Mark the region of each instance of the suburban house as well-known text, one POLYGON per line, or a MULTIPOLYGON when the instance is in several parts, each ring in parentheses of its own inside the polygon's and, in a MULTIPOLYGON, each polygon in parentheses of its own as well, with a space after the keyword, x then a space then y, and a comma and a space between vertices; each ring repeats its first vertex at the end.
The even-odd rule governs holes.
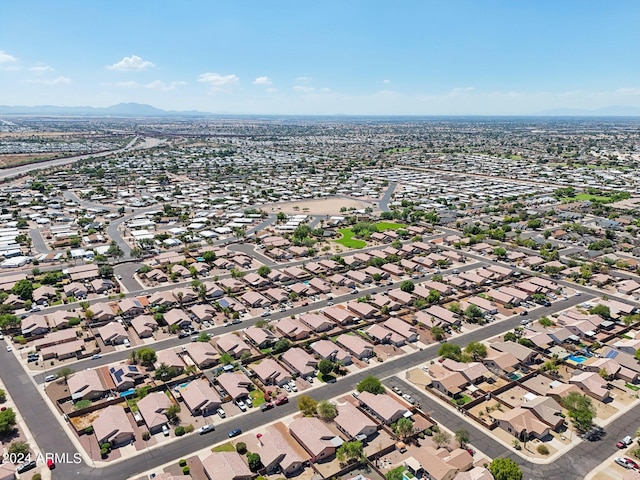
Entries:
POLYGON ((321 358, 330 360, 334 362, 339 361, 344 365, 348 365, 352 363, 351 356, 348 352, 338 345, 330 340, 320 340, 310 345, 313 352, 321 358))
POLYGON ((251 349, 247 343, 239 336, 234 333, 230 333, 217 337, 216 344, 221 353, 226 353, 237 359, 241 358, 243 355, 251 353, 251 349))
POLYGON ((271 331, 265 328, 255 327, 257 326, 252 326, 247 328, 244 332, 246 338, 258 348, 261 349, 269 348, 276 342, 277 338, 271 331))
POLYGON ((117 365, 109 368, 109 372, 117 391, 124 391, 133 388, 138 382, 144 378, 145 374, 141 372, 137 365, 117 365))
POLYGON ((175 350, 169 349, 164 349, 157 352, 157 357, 156 361, 154 365, 156 369, 162 365, 175 369, 178 373, 182 373, 185 368, 185 363, 181 357, 175 350))
POLYGON ((281 423, 277 423, 279 424, 267 426, 264 432, 258 439, 260 446, 259 453, 262 462, 268 474, 282 473, 284 476, 289 477, 304 467, 309 458, 309 456, 286 430, 286 427, 281 423))
POLYGON ((597 372, 582 372, 569 378, 569 383, 578 386, 583 393, 600 401, 603 401, 610 397, 610 393, 607 387, 607 383, 597 372))
POLYGON ((408 342, 414 342, 418 340, 417 328, 414 326, 397 317, 389 317, 382 325, 386 328, 400 335, 408 342))
POLYGON ((209 342, 191 342, 184 347, 195 364, 201 369, 209 368, 215 365, 218 361, 219 355, 215 348, 209 342))
POLYGON ((49 327, 45 316, 41 315, 30 315, 21 321, 21 332, 23 336, 36 336, 45 334, 49 331, 49 327))
POLYGON ((364 408, 385 424, 389 425, 394 422, 410 413, 405 406, 392 397, 386 394, 375 395, 365 391, 364 391, 359 394, 358 399, 360 406, 364 408))
POLYGON ((455 398, 462 392, 469 382, 465 376, 458 371, 453 371, 446 368, 442 365, 438 363, 429 365, 429 375, 431 378, 431 386, 435 389, 448 396, 455 398))
POLYGON ((98 444, 108 443, 113 447, 122 446, 131 443, 134 439, 135 431, 129 418, 122 406, 118 405, 110 405, 100 411, 99 415, 92 423, 93 430, 98 444))
POLYGON ((360 360, 373 356, 373 345, 368 342, 358 335, 342 334, 336 338, 336 344, 344 348, 354 356, 360 360))
POLYGON ((309 337, 311 330, 298 319, 293 319, 288 317, 284 317, 276 322, 276 330, 280 332, 284 336, 290 339, 295 341, 304 339, 309 337))
POLYGON ((270 358, 262 360, 259 364, 252 365, 252 369, 257 376, 264 385, 276 385, 281 386, 290 381, 292 378, 291 374, 275 360, 270 358))
POLYGON ((221 400, 218 394, 210 385, 208 381, 204 380, 192 380, 185 388, 179 388, 179 391, 185 404, 188 408, 192 415, 201 415, 206 416, 215 413, 221 404, 221 400))
POLYGON ((151 315, 146 314, 135 317, 131 321, 131 327, 133 328, 140 338, 145 338, 153 336, 153 333, 158 329, 158 325, 155 319, 151 315))
POLYGON ((204 473, 208 480, 251 480, 253 474, 250 470, 240 454, 234 451, 232 452, 215 452, 206 457, 202 462, 204 473))
POLYGON ((346 402, 337 406, 338 415, 335 417, 334 421, 338 429, 350 440, 364 440, 373 434, 377 431, 377 424, 350 402, 346 402))
POLYGON ((84 369, 86 370, 81 370, 68 377, 67 382, 67 386, 71 395, 72 400, 95 400, 100 398, 106 394, 109 390, 98 369, 84 369))
POLYGON ((159 391, 150 393, 146 396, 137 402, 138 410, 151 434, 159 432, 162 428, 162 426, 167 424, 168 420, 165 414, 167 410, 172 404, 172 402, 164 392, 159 391))
POLYGON ((128 335, 122 323, 116 322, 110 322, 103 326, 98 329, 98 334, 102 339, 105 345, 115 345, 124 343, 124 341, 129 339, 128 335))
POLYGON ((335 324, 325 316, 314 313, 305 313, 300 315, 299 320, 305 325, 313 331, 317 333, 329 330, 335 326, 335 324))
POLYGON ((313 376, 318 363, 316 359, 301 348, 295 347, 288 350, 281 355, 280 360, 295 373, 304 377, 309 376, 313 376))
POLYGON ((191 320, 184 311, 178 308, 173 308, 164 314, 164 319, 169 326, 177 325, 178 328, 184 328, 189 327, 193 324, 191 320))
POLYGON ((304 417, 293 420, 288 427, 291 434, 309 454, 311 462, 315 462, 329 458, 333 456, 338 448, 342 445, 343 441, 340 437, 334 434, 319 418, 313 417, 304 417))
POLYGON ((216 378, 216 380, 220 386, 224 389, 231 398, 233 400, 247 397, 254 386, 250 379, 241 370, 236 372, 227 372, 223 373, 216 378))

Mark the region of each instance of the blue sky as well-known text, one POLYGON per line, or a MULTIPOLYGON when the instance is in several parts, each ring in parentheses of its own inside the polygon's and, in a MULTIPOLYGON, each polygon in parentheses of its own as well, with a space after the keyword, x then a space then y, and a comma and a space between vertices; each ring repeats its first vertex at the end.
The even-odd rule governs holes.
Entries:
POLYGON ((0 105, 26 105, 107 106, 123 102, 139 102, 165 109, 247 114, 357 114, 402 115, 527 114, 554 108, 595 109, 612 105, 640 107, 640 2, 633 0, 399 0, 245 1, 176 0, 4 0, 0 2, 0 105))

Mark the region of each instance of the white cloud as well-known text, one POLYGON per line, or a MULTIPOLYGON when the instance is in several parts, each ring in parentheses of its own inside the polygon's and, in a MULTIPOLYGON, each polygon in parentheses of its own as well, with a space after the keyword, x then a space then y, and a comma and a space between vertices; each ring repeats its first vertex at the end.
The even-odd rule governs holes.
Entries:
POLYGON ((310 93, 314 91, 315 89, 316 88, 297 85, 293 87, 293 89, 294 91, 304 93, 310 93))
POLYGON ((124 57, 121 61, 114 64, 105 68, 112 70, 125 71, 141 71, 146 70, 155 66, 152 62, 143 60, 142 58, 136 55, 133 55, 129 57, 124 57))
POLYGON ((301 76, 303 77, 297 77, 295 80, 298 82, 303 83, 305 84, 310 82, 311 81, 311 77, 307 77, 301 76))
POLYGON ((327 87, 324 87, 320 89, 321 92, 326 93, 332 92, 331 91, 331 89, 327 87))
POLYGON ((617 95, 618 94, 625 95, 640 95, 640 88, 635 88, 623 87, 625 88, 620 88, 616 90, 617 95))
POLYGON ((239 83, 239 77, 233 74, 227 75, 221 75, 217 73, 212 73, 209 72, 199 75, 198 82, 208 83, 214 91, 226 89, 234 86, 239 83))
POLYGON ((162 91, 168 91, 176 89, 179 86, 186 85, 188 82, 180 81, 175 81, 168 83, 160 80, 156 80, 143 86, 146 88, 162 91))
POLYGON ((260 76, 255 79, 253 83, 256 85, 270 85, 272 84, 272 80, 269 77, 265 76, 260 76))
POLYGON ((379 96, 392 96, 397 95, 397 92, 388 90, 383 90, 379 91, 374 95, 379 96))
POLYGON ((18 60, 16 58, 8 54, 4 51, 0 49, 0 64, 11 63, 15 62, 18 60))
POLYGON ((459 87, 451 90, 451 92, 447 95, 452 96, 459 96, 459 95, 473 91, 476 88, 472 87, 465 87, 461 88, 459 87))
POLYGON ((71 79, 67 77, 61 76, 54 79, 46 79, 28 80, 28 83, 40 84, 56 86, 59 85, 67 85, 71 83, 71 79))
POLYGON ((391 80, 385 79, 381 82, 384 84, 390 84, 391 82, 391 80))
POLYGON ((37 65, 30 68, 29 69, 30 71, 36 75, 41 75, 47 72, 52 72, 55 70, 51 67, 46 65, 37 65))

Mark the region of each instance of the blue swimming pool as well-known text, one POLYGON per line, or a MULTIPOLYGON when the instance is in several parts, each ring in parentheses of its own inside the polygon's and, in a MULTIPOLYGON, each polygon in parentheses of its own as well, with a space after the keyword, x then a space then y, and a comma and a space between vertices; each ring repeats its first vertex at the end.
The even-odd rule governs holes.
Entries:
POLYGON ((126 391, 120 393, 120 397, 124 397, 131 396, 135 395, 135 389, 130 389, 126 391))
POLYGON ((582 355, 571 355, 566 359, 572 361, 579 364, 582 363, 588 359, 586 356, 582 355))

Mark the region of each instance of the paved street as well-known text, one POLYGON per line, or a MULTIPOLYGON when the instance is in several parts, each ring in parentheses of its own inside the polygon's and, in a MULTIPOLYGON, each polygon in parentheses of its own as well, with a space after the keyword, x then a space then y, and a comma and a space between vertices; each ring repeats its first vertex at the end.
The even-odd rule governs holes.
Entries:
MULTIPOLYGON (((59 425, 58 420, 50 410, 42 407, 42 400, 36 386, 23 371, 16 357, 2 349, 0 355, 3 367, 0 371, 0 376, 9 390, 20 400, 20 410, 42 449, 46 452, 67 452, 73 454, 76 450, 74 445, 59 425)), ((93 467, 86 465, 72 465, 58 464, 54 478, 68 479, 75 478, 90 478, 95 475, 110 479, 125 479, 152 468, 171 459, 187 456, 192 452, 225 439, 228 428, 220 428, 206 436, 190 435, 148 452, 101 469, 100 473, 92 474, 93 467)), ((313 391, 312 395, 319 399, 330 398, 344 394, 354 389, 356 384, 367 375, 374 375, 380 378, 391 376, 418 365, 436 356, 440 344, 433 344, 423 350, 389 360, 313 391)), ((246 431, 258 427, 264 423, 295 412, 297 408, 295 400, 290 403, 267 412, 254 411, 247 415, 243 415, 233 420, 233 427, 246 431)), ((454 343, 462 345, 494 336, 519 325, 520 317, 516 316, 503 321, 492 323, 457 337, 454 343)), ((538 309, 541 315, 549 315, 562 309, 576 304, 579 300, 573 298, 569 300, 558 302, 551 307, 538 309)), ((73 364, 76 370, 97 365, 96 361, 87 360, 73 364)), ((108 355, 108 361, 115 361, 121 354, 125 359, 129 351, 108 355)), ((570 473, 576 470, 569 470, 562 474, 566 479, 573 478, 570 473)), ((177 338, 165 341, 178 344, 177 338)), ((253 323, 259 319, 254 319, 241 326, 253 323)), ((574 454, 571 452, 564 456, 573 458, 574 454)), ((640 407, 636 413, 640 418, 640 407)), ((604 458, 609 454, 603 451, 604 458)))

